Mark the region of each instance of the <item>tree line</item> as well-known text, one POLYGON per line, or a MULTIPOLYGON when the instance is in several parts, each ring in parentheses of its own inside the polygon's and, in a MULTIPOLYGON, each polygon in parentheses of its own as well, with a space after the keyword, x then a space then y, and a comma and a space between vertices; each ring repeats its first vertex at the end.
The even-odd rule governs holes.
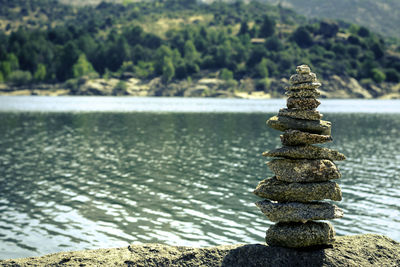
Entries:
MULTIPOLYGON (((195 1, 171 0, 150 2, 116 4, 102 3, 94 7, 84 7, 77 9, 67 9, 63 23, 53 26, 49 20, 45 27, 29 28, 22 26, 10 33, 0 32, 0 82, 11 82, 15 84, 45 83, 58 83, 83 76, 96 77, 121 77, 127 73, 134 77, 145 79, 160 77, 165 84, 177 79, 186 79, 209 72, 220 71, 220 77, 226 80, 235 81, 245 78, 257 79, 264 90, 268 85, 268 77, 280 78, 289 75, 298 64, 309 64, 319 75, 328 76, 333 74, 350 76, 365 82, 400 82, 399 43, 389 46, 384 39, 365 28, 340 22, 328 21, 309 21, 280 6, 271 6, 257 2, 244 3, 240 1, 232 3, 216 2, 210 5, 199 4, 195 1), (150 20, 169 19, 196 15, 213 17, 208 20, 201 20, 171 28, 162 34, 153 33, 145 30, 145 23, 150 20)), ((30 1, 30 7, 26 7, 27 14, 41 8, 37 3, 45 0, 30 1)), ((61 5, 53 1, 46 0, 46 5, 61 5)))

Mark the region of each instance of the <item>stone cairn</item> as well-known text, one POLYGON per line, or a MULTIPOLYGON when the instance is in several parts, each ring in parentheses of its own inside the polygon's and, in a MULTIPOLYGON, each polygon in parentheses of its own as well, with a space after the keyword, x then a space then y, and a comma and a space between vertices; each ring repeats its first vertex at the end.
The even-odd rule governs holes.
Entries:
POLYGON ((276 176, 264 180, 259 183, 254 192, 257 196, 266 199, 255 203, 272 222, 278 222, 266 231, 266 241, 268 245, 296 248, 331 244, 334 240, 335 232, 333 226, 327 222, 318 222, 314 220, 327 220, 343 217, 343 211, 335 205, 321 200, 329 199, 335 201, 339 201, 343 198, 339 185, 331 180, 342 177, 332 160, 344 160, 345 156, 337 151, 314 145, 331 141, 331 122, 321 120, 322 116, 316 108, 320 105, 320 101, 316 99, 321 93, 317 90, 321 85, 317 80, 315 73, 310 72, 310 68, 306 65, 297 66, 297 73, 290 77, 291 86, 287 87, 287 108, 281 109, 278 114, 267 121, 267 125, 273 128, 285 132, 280 136, 283 147, 263 153, 263 156, 276 158, 266 163, 276 176))

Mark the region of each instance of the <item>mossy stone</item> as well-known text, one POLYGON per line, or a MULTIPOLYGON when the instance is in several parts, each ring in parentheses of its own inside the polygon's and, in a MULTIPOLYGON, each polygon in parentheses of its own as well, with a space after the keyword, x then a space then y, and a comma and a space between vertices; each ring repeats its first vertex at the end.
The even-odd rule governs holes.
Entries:
POLYGON ((311 120, 318 120, 322 119, 322 114, 320 114, 320 112, 316 110, 308 110, 292 109, 288 109, 284 108, 286 109, 280 109, 278 115, 280 116, 284 116, 296 119, 311 120))

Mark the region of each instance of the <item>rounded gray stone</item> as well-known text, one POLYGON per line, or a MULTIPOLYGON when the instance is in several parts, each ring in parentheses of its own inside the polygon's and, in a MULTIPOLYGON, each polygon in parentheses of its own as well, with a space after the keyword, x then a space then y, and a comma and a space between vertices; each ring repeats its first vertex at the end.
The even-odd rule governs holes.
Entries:
POLYGON ((267 125, 277 130, 284 131, 291 129, 294 130, 298 130, 311 133, 325 135, 331 135, 331 122, 322 120, 317 121, 313 121, 296 119, 284 116, 273 116, 267 121, 267 125))
POLYGON ((261 154, 266 157, 280 157, 292 159, 321 159, 336 160, 338 161, 347 159, 343 154, 335 150, 327 148, 311 145, 303 145, 301 146, 284 146, 261 154))
POLYGON ((325 202, 313 202, 309 203, 291 202, 284 203, 274 202, 267 200, 263 200, 255 203, 258 208, 267 216, 270 221, 277 222, 302 222, 304 223, 310 220, 326 220, 339 218, 343 217, 343 211, 338 207, 336 205, 325 202))
POLYGON ((283 145, 288 146, 295 146, 311 144, 316 144, 329 142, 333 141, 333 140, 332 136, 328 135, 324 135, 316 134, 311 133, 302 131, 289 129, 285 131, 283 135, 280 135, 280 138, 283 145))
POLYGON ((269 199, 274 201, 283 202, 308 202, 329 199, 336 201, 342 201, 342 194, 339 186, 337 183, 329 181, 325 182, 309 183, 290 183, 278 180, 276 177, 273 177, 260 181, 253 193, 258 196, 262 198, 269 199))
POLYGON ((296 248, 315 246, 322 245, 326 245, 330 244, 334 242, 335 232, 333 227, 330 223, 324 222, 314 222, 310 221, 306 223, 278 223, 272 226, 267 230, 266 235, 266 243, 271 246, 276 246, 296 248))

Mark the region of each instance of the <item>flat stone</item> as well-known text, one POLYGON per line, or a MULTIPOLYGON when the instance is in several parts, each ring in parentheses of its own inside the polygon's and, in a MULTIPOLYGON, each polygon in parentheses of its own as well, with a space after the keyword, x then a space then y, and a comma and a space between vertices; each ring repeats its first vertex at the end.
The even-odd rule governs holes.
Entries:
POLYGON ((301 74, 295 74, 290 77, 289 82, 292 84, 309 83, 317 82, 317 78, 315 73, 313 73, 309 72, 311 73, 301 74))
POLYGON ((291 129, 294 130, 298 130, 316 134, 327 135, 331 135, 331 122, 322 120, 317 121, 313 121, 296 119, 284 116, 273 116, 267 121, 267 125, 277 130, 284 131, 291 129))
POLYGON ((290 90, 286 92, 285 93, 286 96, 291 97, 312 97, 316 98, 320 96, 321 94, 321 92, 319 90, 315 89, 309 89, 307 90, 293 90, 295 91, 290 90))
POLYGON ((275 159, 267 163, 269 167, 274 173, 277 179, 282 181, 289 182, 315 182, 326 181, 334 179, 339 179, 341 175, 335 164, 329 160, 319 160, 297 159, 275 159))
POLYGON ((337 183, 329 181, 325 182, 311 183, 290 183, 278 180, 275 176, 271 178, 265 179, 260 182, 259 183, 253 193, 257 196, 275 201, 284 202, 306 202, 322 200, 326 199, 330 199, 336 201, 341 201, 342 195, 339 185, 337 183))
POLYGON ((309 83, 303 83, 295 84, 285 87, 285 90, 290 91, 303 90, 307 90, 318 89, 322 84, 318 82, 311 82, 309 83))
POLYGON ((281 116, 285 116, 297 119, 312 120, 318 120, 322 119, 322 114, 319 113, 321 112, 314 110, 305 110, 293 109, 289 109, 283 108, 285 109, 280 109, 278 115, 281 116))
POLYGON ((287 107, 290 109, 308 110, 312 110, 318 107, 321 103, 320 101, 314 98, 301 98, 289 97, 287 100, 287 107))
POLYGON ((294 146, 312 144, 324 143, 333 141, 333 139, 330 135, 326 135, 314 134, 297 130, 293 130, 289 129, 290 130, 286 130, 284 134, 280 136, 282 144, 286 146, 294 146))
POLYGON ((267 216, 270 221, 275 222, 300 222, 304 223, 311 220, 327 220, 339 218, 343 217, 343 210, 336 206, 336 205, 325 202, 314 202, 308 203, 292 202, 282 203, 274 202, 267 200, 263 200, 255 203, 258 208, 267 216))
POLYGON ((266 243, 271 246, 277 246, 294 248, 309 247, 311 246, 326 245, 330 244, 334 242, 335 232, 333 227, 330 223, 324 222, 313 222, 311 221, 306 223, 278 223, 272 226, 267 230, 266 235, 266 243))
POLYGON ((347 159, 344 155, 338 151, 327 148, 317 146, 309 145, 304 145, 302 146, 284 146, 264 153, 261 155, 268 157, 280 157, 294 159, 325 159, 341 161, 347 159))

